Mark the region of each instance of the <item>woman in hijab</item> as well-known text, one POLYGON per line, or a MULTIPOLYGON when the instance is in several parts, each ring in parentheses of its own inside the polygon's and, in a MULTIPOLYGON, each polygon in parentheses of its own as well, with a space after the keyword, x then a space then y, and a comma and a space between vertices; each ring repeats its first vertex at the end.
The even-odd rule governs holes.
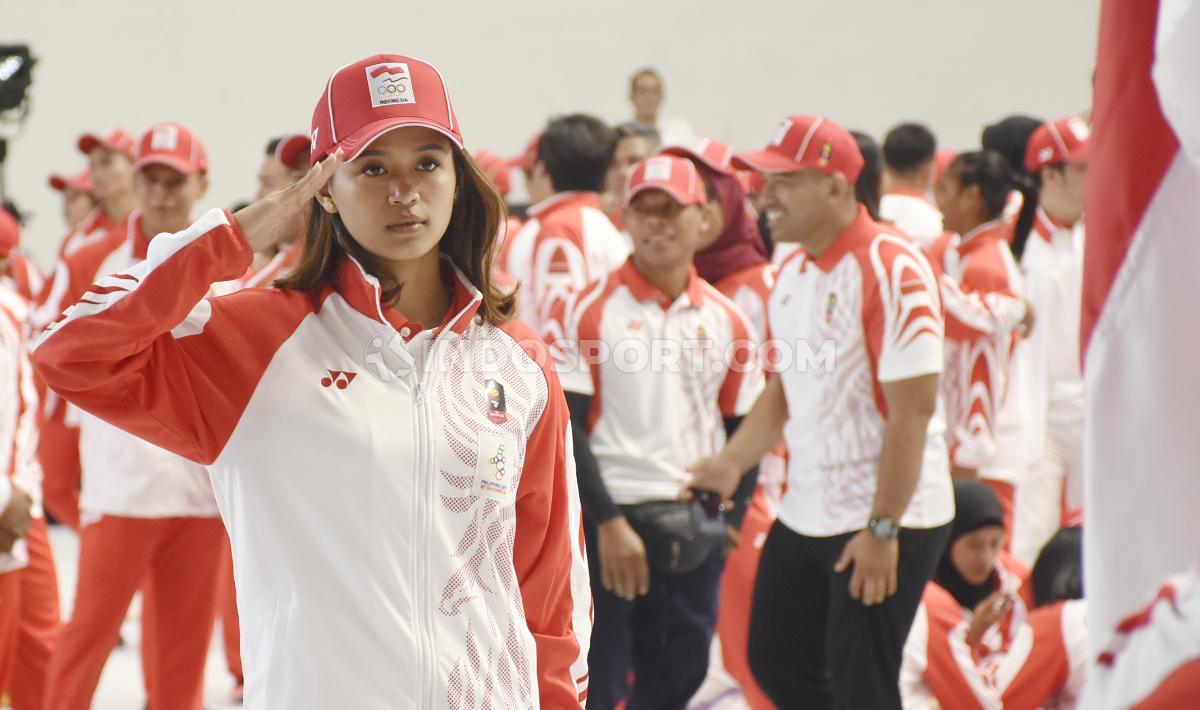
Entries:
POLYGON ((932 581, 928 585, 905 646, 901 670, 901 695, 905 710, 940 708, 1033 710, 1073 694, 1062 693, 1065 687, 1078 685, 1058 676, 1076 675, 1063 648, 1064 636, 1052 632, 1045 620, 1030 614, 1032 590, 1027 569, 1003 551, 1004 532, 1002 507, 990 487, 976 480, 961 480, 955 483, 956 514, 950 541, 932 581))

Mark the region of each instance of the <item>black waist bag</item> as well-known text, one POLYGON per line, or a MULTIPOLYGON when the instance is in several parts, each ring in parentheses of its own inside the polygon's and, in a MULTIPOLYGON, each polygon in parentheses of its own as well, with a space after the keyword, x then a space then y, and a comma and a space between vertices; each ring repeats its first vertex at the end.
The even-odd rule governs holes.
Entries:
POLYGON ((711 522, 702 526, 694 506, 685 501, 661 501, 621 506, 624 515, 643 541, 646 551, 648 565, 653 569, 678 573, 686 573, 696 569, 718 548, 724 543, 723 523, 714 526, 711 522))

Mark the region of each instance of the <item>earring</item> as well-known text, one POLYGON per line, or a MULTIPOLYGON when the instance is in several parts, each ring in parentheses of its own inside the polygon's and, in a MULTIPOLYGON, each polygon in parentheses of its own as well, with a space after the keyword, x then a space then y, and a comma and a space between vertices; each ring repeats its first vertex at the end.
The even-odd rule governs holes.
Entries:
POLYGON ((322 205, 326 212, 330 214, 335 214, 337 211, 336 207, 331 199, 322 201, 322 205))

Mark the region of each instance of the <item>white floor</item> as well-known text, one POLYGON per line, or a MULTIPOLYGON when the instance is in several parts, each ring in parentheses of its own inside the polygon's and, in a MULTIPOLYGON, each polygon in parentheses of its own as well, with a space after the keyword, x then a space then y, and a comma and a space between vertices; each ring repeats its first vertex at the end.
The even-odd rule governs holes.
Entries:
MULTIPOLYGON (((92 706, 93 710, 140 710, 145 704, 138 645, 140 626, 137 615, 140 604, 136 600, 122 631, 126 644, 122 647, 114 650, 105 668, 92 706)), ((60 527, 52 527, 50 535, 58 573, 64 621, 69 617, 74 595, 78 554, 78 539, 74 532, 60 527)), ((210 651, 206 667, 206 707, 210 710, 227 710, 241 706, 230 704, 228 698, 233 683, 227 671, 218 628, 214 634, 214 643, 210 651)))

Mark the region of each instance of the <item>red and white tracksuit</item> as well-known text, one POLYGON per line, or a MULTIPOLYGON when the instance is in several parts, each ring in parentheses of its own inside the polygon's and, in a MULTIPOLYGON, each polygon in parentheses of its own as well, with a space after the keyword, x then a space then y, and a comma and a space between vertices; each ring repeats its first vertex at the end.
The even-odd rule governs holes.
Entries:
MULTIPOLYGON (((96 208, 62 240, 54 267, 36 297, 30 319, 35 332, 40 331, 80 297, 95 279, 96 272, 109 253, 128 238, 127 221, 116 221, 100 208, 96 208)), ((44 470, 43 491, 45 508, 56 520, 78 530, 80 526, 79 504, 80 474, 78 423, 64 401, 54 393, 43 392, 41 433, 38 456, 44 470)))
POLYGON ((476 317, 482 295, 447 261, 442 275, 455 293, 447 321, 438 329, 425 329, 380 303, 380 285, 350 258, 342 260, 329 284, 309 292, 252 288, 219 298, 204 298, 212 284, 245 274, 253 256, 229 214, 213 210, 181 233, 156 237, 145 261, 102 281, 42 337, 32 359, 47 383, 82 408, 145 439, 207 466, 231 538, 246 669, 245 704, 247 708, 336 707, 580 707, 586 692, 590 599, 566 404, 544 344, 519 321, 493 325, 476 317))
POLYGON ((940 708, 959 710, 1036 710, 1040 708, 1073 708, 1086 672, 1086 628, 1083 601, 1060 602, 1030 611, 1028 571, 1011 556, 1003 554, 997 559, 998 590, 1013 594, 1013 604, 1002 620, 986 631, 979 644, 973 644, 966 638, 973 612, 963 608, 942 586, 929 582, 904 649, 900 682, 904 710, 930 710, 940 708))
POLYGON ((1098 709, 1171 710, 1194 707, 1200 695, 1200 567, 1193 567, 1189 572, 1171 579, 1161 587, 1155 598, 1144 610, 1121 621, 1105 651, 1100 654, 1090 669, 1081 707, 1098 709))
MULTIPOLYGON (((140 588, 144 591, 142 647, 143 672, 150 708, 200 709, 203 702, 203 673, 217 599, 217 578, 226 538, 205 467, 159 447, 86 412, 80 415, 80 457, 82 464, 80 562, 74 610, 59 639, 50 664, 46 705, 49 710, 87 709, 134 593, 140 588)), ((146 254, 148 239, 140 229, 140 214, 135 211, 127 219, 125 239, 105 253, 100 245, 80 249, 65 272, 72 281, 124 271, 146 254)), ((81 298, 85 304, 98 296, 93 286, 81 298)), ((57 332, 62 318, 48 327, 57 332)), ((101 380, 112 376, 95 374, 101 380)))
POLYGON ((15 488, 31 496, 33 519, 28 535, 15 543, 11 551, 0 552, 0 693, 8 693, 15 710, 41 710, 48 661, 59 626, 59 603, 56 573, 41 507, 41 468, 36 456, 39 424, 38 395, 33 373, 26 355, 25 333, 28 301, 15 290, 0 284, 0 512, 8 508, 15 488))
POLYGON ((1034 314, 1034 328, 1021 352, 1024 386, 1029 398, 1027 449, 1032 453, 1023 496, 1019 492, 1014 534, 1014 551, 1024 559, 1033 559, 1044 543, 1061 527, 1063 513, 1082 506, 1082 431, 1085 407, 1079 343, 1083 266, 1084 228, 1081 222, 1069 227, 1057 224, 1039 207, 1021 262, 1026 295, 1034 314))
POLYGON ((616 229, 602 210, 600 194, 592 192, 563 192, 555 195, 529 208, 529 220, 511 239, 503 269, 523 286, 518 293, 518 316, 540 333, 555 302, 570 292, 577 291, 620 267, 631 252, 629 239, 616 229))
POLYGON ((952 465, 977 470, 980 478, 993 487, 1005 508, 1006 530, 1011 530, 1014 516, 1014 491, 1021 487, 1028 464, 1023 393, 1014 382, 1015 358, 1019 338, 1016 329, 1025 313, 1021 276, 1008 245, 1009 227, 998 220, 981 225, 965 235, 947 234, 938 239, 929 250, 930 261, 939 272, 942 300, 946 315, 946 369, 941 382, 948 420, 947 435, 952 465))

